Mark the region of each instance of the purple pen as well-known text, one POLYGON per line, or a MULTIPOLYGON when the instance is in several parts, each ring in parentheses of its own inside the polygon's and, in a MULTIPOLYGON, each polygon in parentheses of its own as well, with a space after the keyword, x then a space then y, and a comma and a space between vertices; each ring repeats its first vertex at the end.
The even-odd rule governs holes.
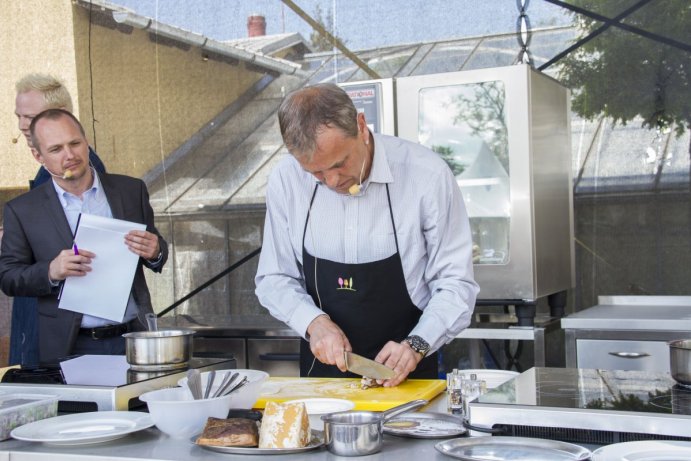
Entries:
POLYGON ((73 247, 74 255, 79 255, 78 247, 77 247, 76 243, 73 243, 73 247))

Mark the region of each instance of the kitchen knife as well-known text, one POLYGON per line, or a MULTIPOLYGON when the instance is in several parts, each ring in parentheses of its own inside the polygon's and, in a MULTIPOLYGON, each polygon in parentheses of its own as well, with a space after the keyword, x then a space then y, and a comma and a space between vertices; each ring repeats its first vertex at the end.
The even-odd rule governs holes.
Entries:
POLYGON ((381 364, 346 350, 344 353, 346 366, 347 370, 353 373, 370 378, 379 380, 392 379, 395 375, 395 371, 381 364))

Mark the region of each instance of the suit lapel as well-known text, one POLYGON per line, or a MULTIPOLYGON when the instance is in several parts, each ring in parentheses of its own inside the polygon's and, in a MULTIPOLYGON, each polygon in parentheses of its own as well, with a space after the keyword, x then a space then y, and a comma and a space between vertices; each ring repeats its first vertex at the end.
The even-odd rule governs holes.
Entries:
POLYGON ((58 237, 62 240, 65 248, 71 247, 73 242, 73 236, 64 211, 51 180, 50 180, 43 186, 44 196, 45 199, 43 205, 47 214, 55 224, 58 237))
POLYGON ((98 173, 101 184, 111 210, 114 219, 124 219, 124 208, 122 199, 122 195, 112 182, 108 174, 106 173, 98 173))

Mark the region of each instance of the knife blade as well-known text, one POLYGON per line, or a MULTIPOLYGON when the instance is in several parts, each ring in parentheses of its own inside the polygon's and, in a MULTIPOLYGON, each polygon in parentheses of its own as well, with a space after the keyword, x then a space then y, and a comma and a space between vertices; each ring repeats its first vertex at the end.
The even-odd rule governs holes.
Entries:
POLYGON ((353 373, 370 378, 380 380, 390 379, 395 376, 395 372, 384 365, 351 352, 345 351, 344 353, 346 366, 347 370, 353 373))

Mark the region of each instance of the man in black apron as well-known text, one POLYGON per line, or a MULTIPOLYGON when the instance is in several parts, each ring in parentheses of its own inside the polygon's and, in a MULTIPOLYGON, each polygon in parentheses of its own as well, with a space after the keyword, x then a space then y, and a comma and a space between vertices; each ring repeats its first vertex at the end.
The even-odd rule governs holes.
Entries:
MULTIPOLYGON (((467 218, 455 179, 435 154, 391 137, 373 136, 368 129, 363 113, 358 113, 344 91, 334 85, 324 84, 300 90, 288 96, 279 110, 279 122, 284 142, 299 164, 279 165, 270 181, 271 193, 267 191, 267 221, 264 244, 257 274, 257 294, 261 302, 275 315, 304 334, 306 340, 301 343, 300 375, 314 377, 354 377, 345 369, 344 350, 352 351, 386 365, 397 373, 382 384, 395 387, 407 378, 438 378, 437 352, 430 353, 430 340, 438 348, 442 339, 452 337, 468 324, 478 289, 472 277, 471 244, 467 218), (454 234, 452 243, 419 243, 420 252, 430 250, 447 256, 441 266, 462 266, 460 270, 445 271, 446 267, 436 268, 433 275, 405 273, 400 242, 401 231, 409 240, 412 232, 420 233, 423 226, 416 213, 424 213, 413 188, 406 196, 406 173, 398 177, 396 194, 392 193, 388 181, 367 181, 375 163, 375 141, 398 149, 399 156, 412 149, 417 160, 434 164, 428 170, 442 177, 450 196, 433 195, 435 202, 455 215, 453 231, 463 235, 464 242, 454 234), (364 253, 365 263, 339 262, 307 249, 306 239, 315 250, 313 226, 320 227, 332 217, 346 217, 345 205, 339 197, 363 201, 361 210, 376 210, 374 216, 361 212, 376 224, 379 238, 386 237, 386 253, 395 245, 395 253, 381 258, 367 258, 378 253, 364 253), (447 311, 436 311, 432 316, 452 310, 451 329, 437 318, 434 329, 429 329, 430 319, 420 328, 423 311, 430 305, 415 305, 406 281, 427 287, 438 273, 459 285, 458 290, 465 298, 450 296, 459 306, 447 304, 447 311), (314 311, 314 307, 306 305, 309 298, 321 312, 309 314, 309 324, 300 324, 294 305, 303 304, 303 311, 314 311), (318 180, 308 193, 303 182, 310 175, 318 180), (396 225, 400 216, 407 219, 403 232, 396 225), (416 329, 428 332, 430 339, 414 333, 416 329), (302 202, 288 210, 290 200, 302 202), (298 224, 295 213, 305 218, 298 224), (298 231, 300 240, 293 240, 298 231)), ((340 242, 347 227, 337 227, 340 237, 332 236, 340 242)), ((453 286, 444 290, 455 294, 453 286)), ((372 248, 371 243, 360 248, 372 248)), ((376 158, 385 161, 386 155, 376 158)))

